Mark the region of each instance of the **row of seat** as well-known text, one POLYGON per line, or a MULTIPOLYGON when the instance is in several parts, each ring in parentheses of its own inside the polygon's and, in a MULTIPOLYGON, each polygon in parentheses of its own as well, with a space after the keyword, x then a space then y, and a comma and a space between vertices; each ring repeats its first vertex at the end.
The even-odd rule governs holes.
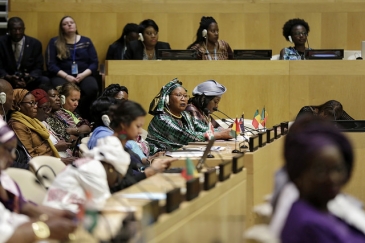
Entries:
MULTIPOLYGON (((355 60, 359 57, 362 57, 361 52, 361 50, 345 50, 344 52, 344 56, 343 60, 355 60)), ((280 54, 277 54, 272 56, 271 60, 279 60, 280 56, 280 54)))

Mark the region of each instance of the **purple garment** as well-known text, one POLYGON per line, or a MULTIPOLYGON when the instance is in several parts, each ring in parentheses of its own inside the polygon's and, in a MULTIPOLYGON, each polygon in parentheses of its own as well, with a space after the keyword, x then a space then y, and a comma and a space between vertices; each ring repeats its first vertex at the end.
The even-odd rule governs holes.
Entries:
POLYGON ((283 229, 280 237, 282 243, 355 243, 365 242, 365 235, 356 229, 352 227, 340 219, 328 213, 321 212, 302 200, 298 200, 293 204, 283 229))
POLYGON ((14 193, 5 189, 6 192, 8 196, 8 200, 6 201, 1 198, 0 197, 0 201, 9 211, 17 213, 20 213, 24 205, 27 201, 25 200, 17 183, 14 180, 14 184, 15 182, 17 192, 15 193, 14 191, 14 193))

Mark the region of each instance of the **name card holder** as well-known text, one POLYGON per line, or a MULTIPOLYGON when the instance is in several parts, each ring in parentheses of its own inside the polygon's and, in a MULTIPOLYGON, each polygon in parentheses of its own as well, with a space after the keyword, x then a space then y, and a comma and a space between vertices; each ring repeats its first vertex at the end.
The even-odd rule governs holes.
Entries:
POLYGON ((219 181, 222 181, 220 182, 227 180, 230 176, 232 172, 232 161, 226 161, 228 162, 224 162, 220 164, 219 165, 219 181))
POLYGON ((232 162, 232 170, 233 174, 234 174, 238 173, 242 171, 244 167, 244 154, 243 154, 233 157, 232 162))
POLYGON ((172 212, 177 209, 178 209, 181 202, 182 201, 180 188, 176 188, 166 193, 166 212, 168 213, 172 212))
POLYGON ((266 145, 267 141, 267 136, 266 132, 260 132, 259 134, 258 132, 259 142, 259 147, 262 147, 266 145))
POLYGON ((285 122, 281 122, 280 127, 281 125, 281 133, 282 135, 286 135, 288 132, 289 127, 287 126, 289 126, 289 122, 287 121, 283 121, 285 122))
POLYGON ((186 195, 186 201, 190 201, 199 196, 200 190, 201 192, 201 187, 200 183, 199 178, 195 178, 188 180, 186 183, 186 190, 187 188, 186 195))
POLYGON ((267 129, 266 131, 267 135, 267 143, 269 143, 273 142, 275 138, 274 137, 275 133, 274 135, 274 130, 272 127, 271 129, 267 129))
POLYGON ((251 136, 249 139, 249 148, 250 152, 253 152, 259 148, 259 136, 255 135, 256 136, 251 136))
POLYGON ((143 204, 142 211, 142 218, 141 220, 142 226, 147 226, 152 224, 157 221, 158 218, 160 214, 160 211, 159 200, 151 200, 151 201, 144 205, 143 204))
POLYGON ((214 168, 212 169, 207 170, 209 171, 204 172, 204 184, 203 189, 207 191, 215 187, 216 184, 218 179, 217 176, 216 169, 214 168))
POLYGON ((280 127, 280 125, 275 125, 273 126, 274 132, 274 138, 277 139, 281 137, 281 130, 279 129, 280 127))

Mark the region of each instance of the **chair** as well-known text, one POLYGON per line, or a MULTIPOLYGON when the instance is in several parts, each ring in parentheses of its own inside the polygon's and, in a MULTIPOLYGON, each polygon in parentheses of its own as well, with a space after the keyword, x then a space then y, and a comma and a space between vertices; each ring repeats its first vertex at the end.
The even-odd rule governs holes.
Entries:
POLYGON ((66 166, 59 158, 57 158, 50 156, 39 156, 32 158, 29 163, 30 167, 30 171, 32 171, 38 179, 43 186, 47 189, 52 183, 57 174, 61 172, 66 166))
POLYGON ((87 146, 87 144, 90 139, 90 137, 85 137, 81 139, 81 144, 86 144, 87 146))
POLYGON ((270 60, 280 60, 279 57, 280 59, 280 54, 276 54, 275 56, 274 54, 270 60))
POLYGON ((80 157, 84 157, 83 154, 88 151, 89 151, 88 146, 87 148, 87 144, 85 144, 81 143, 79 146, 79 153, 80 157))
POLYGON ((32 172, 29 171, 24 169, 13 168, 9 168, 4 172, 7 174, 17 183, 25 199, 26 199, 33 202, 41 205, 45 196, 46 192, 45 188, 41 185, 39 181, 32 172))
POLYGON ((361 50, 345 50, 344 52, 344 56, 343 60, 356 60, 357 57, 361 57, 361 50))

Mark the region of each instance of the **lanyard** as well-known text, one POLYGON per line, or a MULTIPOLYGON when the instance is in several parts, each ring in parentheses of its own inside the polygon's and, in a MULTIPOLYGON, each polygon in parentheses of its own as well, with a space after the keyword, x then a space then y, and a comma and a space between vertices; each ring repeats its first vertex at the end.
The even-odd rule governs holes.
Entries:
MULTIPOLYGON (((18 60, 16 64, 17 70, 19 70, 21 63, 22 58, 24 50, 25 42, 25 37, 23 37, 22 42, 23 42, 21 51, 20 51, 18 60)), ((17 45, 14 47, 17 48, 17 45)))
POLYGON ((76 48, 77 34, 75 37, 74 47, 73 54, 73 59, 72 57, 73 61, 73 64, 75 64, 75 58, 76 48))

